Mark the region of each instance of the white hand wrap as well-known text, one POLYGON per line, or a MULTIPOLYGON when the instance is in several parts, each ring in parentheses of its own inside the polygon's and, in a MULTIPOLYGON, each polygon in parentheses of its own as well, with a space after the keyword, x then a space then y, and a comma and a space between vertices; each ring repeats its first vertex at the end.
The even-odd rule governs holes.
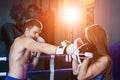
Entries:
POLYGON ((61 45, 62 46, 58 46, 56 50, 56 54, 66 54, 67 53, 67 49, 66 48, 72 43, 69 41, 65 40, 60 43, 61 45))
POLYGON ((45 41, 40 35, 37 39, 37 42, 44 43, 45 43, 45 41))
POLYGON ((62 46, 67 46, 67 45, 64 40, 63 42, 62 40, 61 45, 62 46))
POLYGON ((80 47, 80 46, 84 44, 84 42, 80 39, 82 38, 79 38, 75 39, 73 44, 74 46, 74 54, 77 55, 81 52, 77 49, 80 47))
MULTIPOLYGON (((45 43, 45 40, 40 36, 37 38, 37 42, 44 43, 45 43)), ((41 54, 41 52, 36 52, 36 54, 35 58, 38 58, 38 60, 41 54)))
POLYGON ((71 42, 66 40, 65 40, 61 42, 61 46, 67 46, 71 44, 71 42))
POLYGON ((37 55, 34 57, 39 59, 41 54, 40 52, 37 52, 37 55))
POLYGON ((71 45, 67 46, 66 50, 67 54, 71 55, 74 54, 74 45, 73 44, 69 44, 71 45))
POLYGON ((72 58, 75 59, 77 59, 77 56, 74 54, 72 54, 72 58))
POLYGON ((90 52, 85 52, 84 55, 89 58, 93 58, 93 54, 90 52))
POLYGON ((60 47, 59 45, 56 50, 56 54, 64 54, 65 50, 65 46, 60 47))

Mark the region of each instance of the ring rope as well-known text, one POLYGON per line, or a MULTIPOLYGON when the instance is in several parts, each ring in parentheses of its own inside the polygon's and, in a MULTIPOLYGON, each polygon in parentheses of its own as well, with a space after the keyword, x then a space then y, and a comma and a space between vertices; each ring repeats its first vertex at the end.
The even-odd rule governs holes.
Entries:
POLYGON ((7 61, 7 57, 0 57, 0 61, 7 61))
MULTIPOLYGON (((38 73, 36 74, 41 73, 45 73, 50 72, 50 80, 53 80, 54 78, 54 73, 57 72, 72 72, 72 68, 60 69, 54 69, 54 61, 55 57, 61 57, 66 58, 66 55, 48 55, 46 56, 41 56, 38 58, 42 59, 46 58, 50 58, 50 70, 42 70, 32 71, 28 71, 28 75, 29 74, 33 73, 31 74, 35 73, 33 74, 38 73)), ((7 61, 10 60, 6 57, 0 57, 0 61, 7 61)), ((7 72, 0 72, 0 76, 6 76, 7 74, 7 72)), ((68 58, 68 57, 67 56, 67 58, 68 58)), ((69 60, 68 59, 68 61, 69 61, 69 60)))
MULTIPOLYGON (((69 56, 67 55, 43 55, 45 56, 40 56, 39 59, 44 59, 48 58, 47 59, 52 57, 50 56, 54 56, 54 58, 58 58, 57 57, 61 58, 65 58, 65 61, 68 62, 69 62, 69 58, 68 57, 66 61, 66 56, 69 56)), ((6 57, 0 57, 0 61, 7 61, 10 60, 6 57)))
MULTIPOLYGON (((56 57, 63 58, 65 57, 66 62, 71 62, 71 58, 70 55, 66 54, 62 55, 55 55, 57 54, 54 55, 56 59, 56 57), (67 56, 67 57, 66 58, 66 56, 67 56)), ((85 54, 84 55, 85 57, 89 57, 92 58, 93 57, 92 53, 88 53, 88 52, 85 54)), ((42 59, 47 58, 51 58, 51 55, 44 55, 46 56, 41 56, 38 58, 42 59)), ((0 57, 0 61, 7 61, 9 59, 6 57, 0 57)), ((79 55, 83 55, 84 54, 79 54, 79 55)))
MULTIPOLYGON (((30 75, 42 73, 49 73, 51 71, 49 70, 36 70, 32 71, 28 71, 29 76, 30 75)), ((66 68, 64 69, 55 69, 54 72, 72 72, 72 68, 66 68)), ((0 76, 6 76, 7 74, 7 72, 0 72, 0 76)))

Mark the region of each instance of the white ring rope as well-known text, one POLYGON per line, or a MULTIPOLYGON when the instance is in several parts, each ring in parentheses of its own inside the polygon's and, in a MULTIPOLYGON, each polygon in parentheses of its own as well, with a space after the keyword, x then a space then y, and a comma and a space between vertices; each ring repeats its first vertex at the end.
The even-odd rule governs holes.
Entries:
MULTIPOLYGON (((43 72, 50 72, 50 80, 54 80, 54 74, 55 72, 72 72, 72 68, 66 68, 66 69, 54 69, 54 59, 55 59, 55 57, 63 57, 66 58, 65 56, 67 55, 50 55, 50 56, 41 56, 38 58, 43 59, 43 58, 50 58, 50 70, 37 70, 37 71, 28 71, 28 74, 31 74, 32 73, 33 74, 33 73, 37 73, 38 74, 38 73, 43 73, 43 72)), ((84 54, 85 57, 89 57, 89 58, 92 58, 93 56, 92 53, 87 52, 86 54, 84 54)), ((0 57, 0 61, 7 61, 8 60, 7 57, 0 57)), ((6 76, 7 75, 7 72, 0 72, 0 76, 6 76)), ((68 57, 67 57, 68 58, 68 57)))
POLYGON ((0 76, 6 76, 7 74, 7 72, 0 72, 0 76))
POLYGON ((7 61, 7 57, 0 57, 0 61, 7 61))
MULTIPOLYGON (((56 57, 61 57, 61 58, 65 57, 66 60, 64 61, 69 62, 71 61, 71 58, 67 55, 53 55, 56 57), (67 56, 67 57, 66 58, 66 56, 67 56), (69 60, 69 58, 70 58, 70 59, 69 60)), ((92 58, 93 56, 94 55, 90 52, 85 52, 85 54, 78 54, 80 55, 84 55, 85 57, 92 58)), ((51 55, 47 55, 45 56, 41 56, 38 58, 42 59, 47 58, 51 58, 51 55)), ((0 61, 7 61, 8 60, 7 57, 0 57, 0 61)))

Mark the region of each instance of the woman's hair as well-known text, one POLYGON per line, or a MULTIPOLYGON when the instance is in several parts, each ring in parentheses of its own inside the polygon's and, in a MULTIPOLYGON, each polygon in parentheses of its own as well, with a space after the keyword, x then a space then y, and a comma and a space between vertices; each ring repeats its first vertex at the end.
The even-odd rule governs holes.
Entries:
POLYGON ((104 75, 104 79, 102 80, 106 80, 110 79, 108 80, 112 79, 112 77, 111 73, 112 73, 111 71, 112 67, 111 69, 112 65, 112 61, 110 57, 108 46, 107 37, 105 30, 104 31, 103 27, 99 26, 101 25, 94 24, 90 26, 85 29, 85 36, 89 43, 93 45, 94 46, 93 57, 92 62, 93 64, 96 60, 97 62, 97 59, 105 55, 108 56, 109 60, 109 64, 108 67, 107 67, 104 75))
POLYGON ((34 26, 36 26, 40 28, 42 31, 43 27, 42 22, 41 22, 37 19, 28 19, 27 21, 26 19, 25 28, 29 28, 30 29, 34 26))

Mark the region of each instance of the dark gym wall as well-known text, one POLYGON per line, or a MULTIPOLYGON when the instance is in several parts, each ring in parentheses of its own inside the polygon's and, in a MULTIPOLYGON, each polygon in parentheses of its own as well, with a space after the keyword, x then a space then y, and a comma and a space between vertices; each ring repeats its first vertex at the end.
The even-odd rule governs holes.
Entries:
POLYGON ((108 35, 109 44, 112 44, 120 41, 120 0, 95 0, 95 23, 102 25, 105 29, 107 31, 108 35))

